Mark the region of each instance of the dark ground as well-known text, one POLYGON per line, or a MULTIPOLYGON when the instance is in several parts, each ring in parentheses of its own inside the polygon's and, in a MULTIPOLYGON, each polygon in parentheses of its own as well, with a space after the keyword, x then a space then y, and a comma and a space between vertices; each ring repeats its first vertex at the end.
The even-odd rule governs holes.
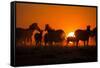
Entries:
POLYGON ((92 62, 97 61, 97 47, 95 46, 79 47, 69 47, 59 46, 55 45, 57 46, 40 46, 34 47, 36 46, 30 47, 16 47, 16 58, 15 56, 16 60, 16 66, 21 66, 25 65, 23 66, 32 65, 40 65, 53 64, 66 63, 70 63, 85 62, 92 62))

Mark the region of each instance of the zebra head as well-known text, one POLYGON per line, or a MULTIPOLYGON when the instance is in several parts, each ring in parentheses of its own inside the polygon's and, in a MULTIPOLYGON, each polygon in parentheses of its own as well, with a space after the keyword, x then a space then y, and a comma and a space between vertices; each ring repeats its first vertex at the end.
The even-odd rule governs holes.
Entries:
POLYGON ((30 25, 29 28, 33 30, 36 30, 41 31, 37 23, 34 23, 30 25))

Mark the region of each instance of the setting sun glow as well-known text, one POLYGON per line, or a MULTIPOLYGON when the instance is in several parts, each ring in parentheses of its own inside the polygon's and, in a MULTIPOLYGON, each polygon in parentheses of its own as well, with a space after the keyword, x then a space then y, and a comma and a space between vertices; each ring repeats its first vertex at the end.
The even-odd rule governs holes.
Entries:
MULTIPOLYGON (((66 35, 66 37, 64 38, 71 37, 75 37, 74 32, 75 31, 78 29, 82 30, 86 30, 87 25, 90 25, 91 26, 91 30, 95 28, 96 27, 97 13, 97 8, 93 7, 94 8, 90 7, 84 7, 70 6, 72 5, 66 6, 51 5, 43 4, 31 4, 21 3, 17 3, 16 6, 16 28, 19 28, 28 29, 31 24, 33 23, 37 23, 39 27, 41 30, 45 30, 45 25, 48 24, 51 28, 55 30, 59 30, 59 29, 64 31, 66 35)), ((93 41, 96 42, 93 40, 92 42, 91 38, 89 44, 92 45, 94 45, 93 41)), ((33 32, 33 39, 32 37, 33 42, 35 42, 34 37, 35 32, 33 32)), ((83 45, 83 41, 78 42, 81 44, 79 45, 83 45)))
POLYGON ((74 32, 70 32, 67 36, 68 37, 75 37, 74 32))

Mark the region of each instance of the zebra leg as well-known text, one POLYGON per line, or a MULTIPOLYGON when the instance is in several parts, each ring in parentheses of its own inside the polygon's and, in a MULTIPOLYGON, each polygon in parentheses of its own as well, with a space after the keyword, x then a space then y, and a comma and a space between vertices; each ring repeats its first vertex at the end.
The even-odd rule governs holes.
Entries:
POLYGON ((49 45, 48 44, 48 42, 45 42, 45 46, 49 45))
POLYGON ((40 46, 42 46, 42 41, 40 41, 40 46))
POLYGON ((84 42, 84 47, 85 45, 85 40, 84 42))
POLYGON ((87 39, 87 47, 88 45, 89 39, 88 41, 87 39))
POLYGON ((38 42, 36 40, 36 46, 38 46, 38 42))
POLYGON ((40 40, 38 43, 38 46, 40 46, 40 40))
POLYGON ((46 41, 44 41, 44 46, 46 46, 46 41))
POLYGON ((78 44, 79 40, 76 41, 76 45, 78 48, 78 44))
POLYGON ((53 46, 53 43, 52 45, 53 41, 52 42, 51 40, 50 45, 53 46))
POLYGON ((46 42, 44 42, 44 46, 46 46, 46 42))
POLYGON ((30 38, 29 43, 30 41, 30 45, 32 45, 32 38, 30 38))
POLYGON ((50 40, 48 43, 49 46, 52 46, 52 42, 50 40))
POLYGON ((69 42, 70 41, 67 41, 67 47, 69 42))
POLYGON ((44 45, 46 46, 46 41, 44 45))
POLYGON ((22 42, 23 45, 25 45, 25 39, 23 39, 22 42))
POLYGON ((73 41, 73 45, 75 46, 75 41, 73 41))

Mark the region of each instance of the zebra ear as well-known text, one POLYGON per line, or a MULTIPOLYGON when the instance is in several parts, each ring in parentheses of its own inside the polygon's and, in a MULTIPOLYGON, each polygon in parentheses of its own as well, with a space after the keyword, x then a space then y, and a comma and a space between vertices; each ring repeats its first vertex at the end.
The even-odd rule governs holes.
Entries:
POLYGON ((37 23, 34 23, 29 26, 30 29, 35 29, 33 28, 37 27, 37 23))
POLYGON ((48 25, 50 24, 45 24, 45 31, 49 29, 50 29, 52 28, 48 25))
POLYGON ((87 29, 90 29, 90 25, 89 26, 88 24, 87 29))

